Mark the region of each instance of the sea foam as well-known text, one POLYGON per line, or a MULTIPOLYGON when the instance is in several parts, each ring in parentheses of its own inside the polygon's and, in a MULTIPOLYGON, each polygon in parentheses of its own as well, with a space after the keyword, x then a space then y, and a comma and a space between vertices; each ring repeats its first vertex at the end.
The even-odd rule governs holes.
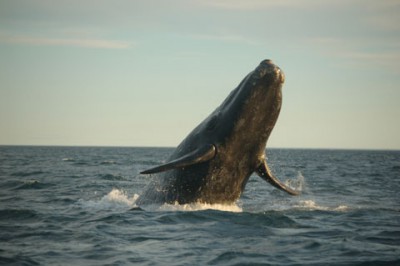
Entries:
POLYGON ((87 208, 96 209, 117 209, 121 210, 126 209, 128 210, 137 206, 135 203, 139 196, 139 195, 135 194, 130 197, 125 191, 118 189, 114 188, 112 191, 98 200, 90 200, 86 201, 82 200, 79 201, 80 205, 87 208))
MULTIPOLYGON (((138 193, 133 195, 134 196, 129 196, 124 190, 113 188, 108 194, 97 200, 90 200, 86 201, 82 200, 79 201, 80 205, 86 208, 96 209, 101 210, 113 209, 124 210, 124 209, 128 210, 137 207, 136 202, 139 197, 138 193)), ((161 205, 149 205, 142 207, 148 211, 193 211, 212 210, 216 210, 230 212, 242 212, 242 208, 236 204, 228 204, 230 205, 220 204, 194 203, 188 204, 177 204, 179 203, 169 204, 166 203, 161 205)))
POLYGON ((350 208, 349 207, 345 205, 341 205, 334 207, 322 206, 318 204, 313 200, 301 200, 295 205, 293 206, 296 208, 312 210, 332 211, 346 211, 350 208))
POLYGON ((236 204, 214 204, 200 203, 180 204, 176 203, 174 204, 164 204, 158 208, 160 209, 158 210, 165 211, 196 211, 211 210, 215 210, 229 212, 241 212, 243 211, 241 207, 236 204))

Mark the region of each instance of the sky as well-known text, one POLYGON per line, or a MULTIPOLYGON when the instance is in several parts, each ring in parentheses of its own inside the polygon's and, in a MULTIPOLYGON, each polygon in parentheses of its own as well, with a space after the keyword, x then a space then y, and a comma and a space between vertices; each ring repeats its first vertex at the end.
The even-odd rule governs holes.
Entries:
POLYGON ((268 142, 267 147, 295 148, 400 149, 400 0, 347 0, 327 1, 313 0, 279 1, 257 0, 152 0, 140 1, 70 0, 66 1, 40 0, 0 0, 0 145, 69 145, 102 146, 177 146, 184 137, 223 101, 242 79, 264 59, 271 59, 285 72, 286 80, 283 89, 283 104, 280 116, 268 142))

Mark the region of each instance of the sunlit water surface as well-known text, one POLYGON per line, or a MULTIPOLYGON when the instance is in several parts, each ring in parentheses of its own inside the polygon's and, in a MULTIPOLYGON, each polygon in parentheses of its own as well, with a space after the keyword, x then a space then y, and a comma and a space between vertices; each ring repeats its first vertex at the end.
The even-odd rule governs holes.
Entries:
POLYGON ((293 197, 275 189, 256 176, 252 176, 241 199, 232 206, 198 204, 150 206, 136 206, 136 200, 151 176, 138 175, 140 171, 154 166, 167 159, 173 149, 159 148, 22 147, 11 147, 1 146, 0 151, 0 265, 11 265, 232 265, 400 265, 400 152, 390 151, 301 150, 281 149, 268 150, 268 160, 273 172, 289 185, 302 190, 302 196, 293 197))

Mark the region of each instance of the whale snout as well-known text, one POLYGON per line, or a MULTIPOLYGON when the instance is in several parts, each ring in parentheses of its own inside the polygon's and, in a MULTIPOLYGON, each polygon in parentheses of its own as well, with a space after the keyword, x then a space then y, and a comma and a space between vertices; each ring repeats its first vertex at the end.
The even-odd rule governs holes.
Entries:
POLYGON ((273 65, 275 64, 271 61, 273 60, 268 59, 264 59, 266 60, 261 61, 260 66, 262 64, 269 65, 273 65))
POLYGON ((260 76, 257 77, 261 79, 265 78, 272 79, 284 84, 285 79, 285 76, 282 70, 269 59, 267 59, 262 61, 256 69, 256 73, 260 76))

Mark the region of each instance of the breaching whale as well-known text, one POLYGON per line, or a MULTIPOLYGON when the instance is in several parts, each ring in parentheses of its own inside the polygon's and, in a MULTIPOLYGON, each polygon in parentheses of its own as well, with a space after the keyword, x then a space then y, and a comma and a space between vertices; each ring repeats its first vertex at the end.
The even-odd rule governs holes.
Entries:
POLYGON ((274 176, 267 165, 265 151, 266 144, 272 130, 278 118, 282 102, 282 87, 285 77, 281 69, 270 60, 264 60, 240 82, 237 88, 233 90, 220 106, 192 131, 180 144, 171 155, 165 164, 144 171, 140 174, 156 174, 137 201, 138 205, 158 203, 176 203, 180 204, 195 203, 222 204, 232 204, 240 197, 251 174, 255 172, 263 179, 275 187, 292 195, 299 195, 298 191, 292 189, 285 185, 274 176))

